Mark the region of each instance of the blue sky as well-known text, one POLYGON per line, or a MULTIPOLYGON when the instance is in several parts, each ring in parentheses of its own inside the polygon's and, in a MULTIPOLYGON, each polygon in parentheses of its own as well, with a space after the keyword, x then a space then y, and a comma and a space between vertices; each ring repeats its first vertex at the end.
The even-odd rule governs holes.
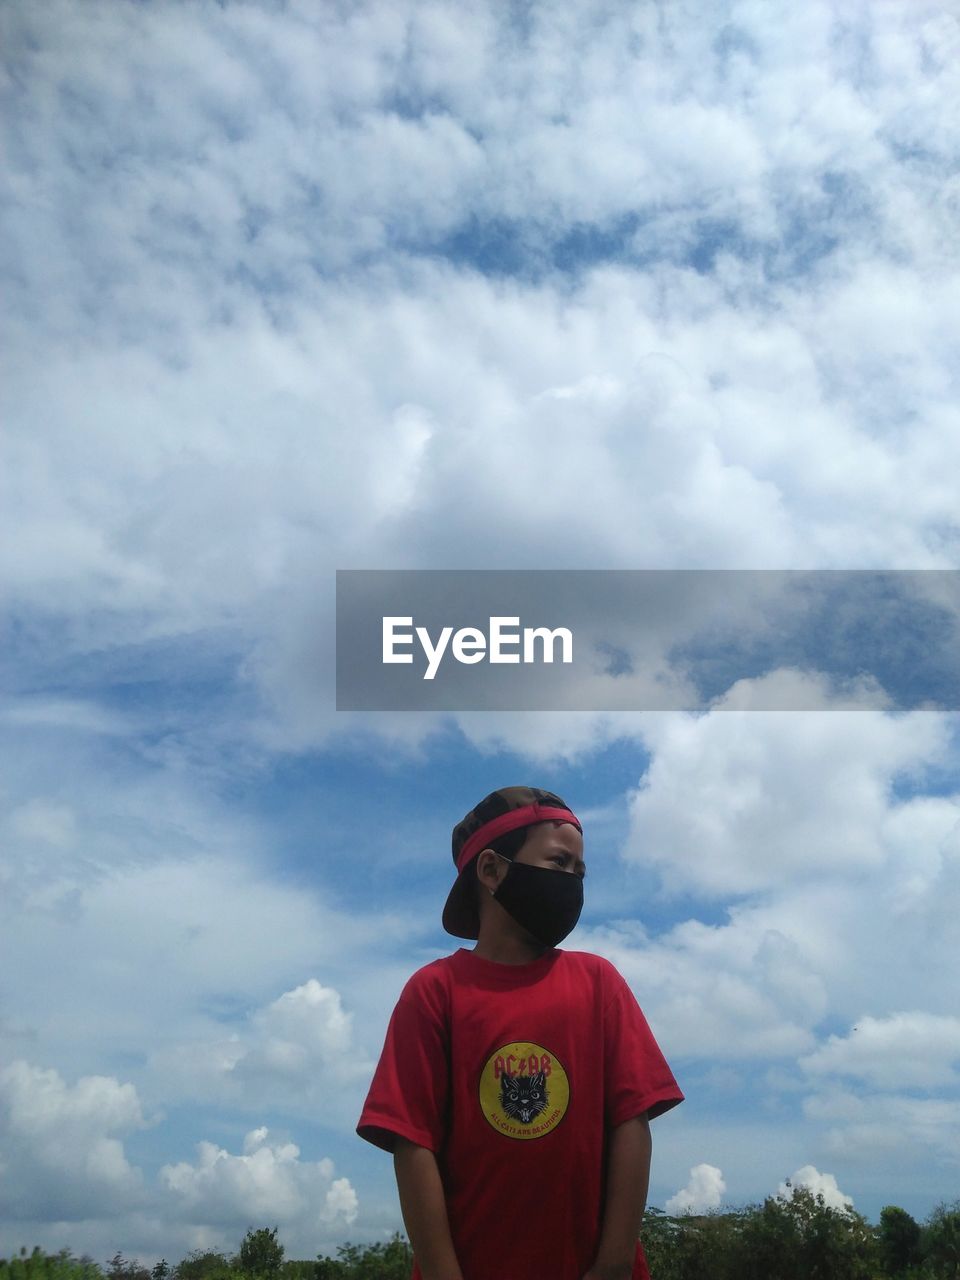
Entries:
POLYGON ((873 1217, 890 1201, 920 1216, 958 1192, 960 1022, 955 995, 960 869, 957 721, 949 712, 836 711, 828 678, 765 665, 700 713, 336 713, 333 695, 334 571, 339 568, 957 569, 959 24, 941 3, 480 4, 52 3, 2 10, 7 174, 0 253, 4 298, 4 654, 0 989, 0 1250, 24 1244, 175 1259, 200 1246, 235 1248, 248 1226, 277 1224, 291 1256, 309 1257, 346 1239, 379 1239, 400 1224, 389 1161, 352 1132, 393 1001, 411 969, 457 945, 440 931, 452 825, 489 789, 520 781, 557 789, 585 820, 590 866, 586 912, 570 944, 609 955, 630 980, 689 1098, 656 1126, 652 1203, 675 1207, 756 1201, 793 1177, 873 1217), (770 689, 795 690, 805 713, 750 712, 770 689))

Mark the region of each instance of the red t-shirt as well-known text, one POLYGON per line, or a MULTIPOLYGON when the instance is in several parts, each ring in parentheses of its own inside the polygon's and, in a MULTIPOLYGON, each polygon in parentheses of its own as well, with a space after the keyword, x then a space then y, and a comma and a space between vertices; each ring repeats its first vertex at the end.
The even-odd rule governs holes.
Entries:
MULTIPOLYGON (((356 1131, 389 1152, 397 1134, 436 1153, 441 1173, 454 1246, 465 1280, 581 1280, 595 1258, 601 1224, 606 1140, 610 1129, 645 1113, 652 1119, 684 1099, 626 981, 606 959, 588 953, 551 950, 532 963, 518 966, 492 962, 463 949, 417 971, 406 984, 391 1018, 383 1051, 356 1131)), ((633 1280, 649 1276, 638 1246, 633 1280)))

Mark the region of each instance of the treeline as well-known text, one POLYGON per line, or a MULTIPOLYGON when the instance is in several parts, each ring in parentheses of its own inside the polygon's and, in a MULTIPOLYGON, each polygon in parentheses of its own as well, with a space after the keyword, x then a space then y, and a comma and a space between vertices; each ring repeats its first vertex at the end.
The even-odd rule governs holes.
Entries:
MULTIPOLYGON (((648 1209, 642 1236, 654 1280, 960 1280, 960 1202, 936 1208, 922 1225, 898 1206, 885 1207, 876 1226, 852 1210, 836 1210, 804 1188, 794 1188, 791 1200, 771 1197, 759 1205, 698 1215, 670 1216, 654 1208, 648 1209)), ((38 1249, 0 1262, 0 1280, 409 1280, 413 1260, 409 1245, 399 1234, 384 1244, 339 1246, 335 1258, 325 1254, 311 1261, 286 1261, 277 1228, 247 1232, 236 1255, 198 1250, 171 1267, 164 1259, 150 1270, 118 1253, 102 1266, 87 1257, 76 1258, 68 1249, 52 1255, 38 1249)))
POLYGON ((960 1280, 960 1203, 938 1206, 922 1225, 900 1207, 885 1206, 875 1226, 853 1210, 835 1210, 805 1188, 794 1188, 791 1200, 769 1197, 760 1205, 696 1216, 672 1217, 650 1208, 644 1220, 643 1238, 653 1280, 960 1280))
POLYGON ((195 1251, 173 1266, 164 1258, 151 1269, 118 1253, 102 1266, 87 1256, 77 1257, 68 1249, 52 1254, 35 1247, 29 1255, 24 1247, 16 1257, 0 1260, 0 1280, 409 1280, 412 1263, 412 1252, 407 1242, 397 1233, 389 1242, 363 1246, 344 1244, 337 1249, 336 1256, 322 1255, 315 1260, 284 1260, 285 1248, 278 1238, 278 1227, 248 1231, 235 1256, 209 1250, 195 1251))

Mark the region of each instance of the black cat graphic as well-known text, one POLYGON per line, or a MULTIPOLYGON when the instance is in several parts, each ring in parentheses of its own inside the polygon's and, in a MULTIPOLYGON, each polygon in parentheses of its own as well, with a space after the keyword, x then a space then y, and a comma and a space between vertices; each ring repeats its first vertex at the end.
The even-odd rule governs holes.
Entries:
POLYGON ((505 1074, 501 1076, 501 1104, 504 1112, 508 1117, 525 1125, 530 1124, 547 1107, 548 1097, 544 1074, 540 1072, 532 1076, 523 1076, 509 1077, 505 1074))

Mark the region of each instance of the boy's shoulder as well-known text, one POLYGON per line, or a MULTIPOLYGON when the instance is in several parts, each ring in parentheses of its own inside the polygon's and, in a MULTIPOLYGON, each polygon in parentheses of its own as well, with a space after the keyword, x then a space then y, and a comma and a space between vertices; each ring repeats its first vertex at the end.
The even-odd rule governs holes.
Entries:
POLYGON ((561 953, 566 957, 568 966, 579 973, 585 980, 589 980, 601 987, 608 988, 612 986, 626 985, 626 980, 614 964, 606 958, 595 953, 578 951, 565 951, 561 953))
MULTIPOLYGON (((473 952, 462 949, 429 962, 414 972, 406 982, 400 997, 417 998, 449 992, 453 987, 479 979, 498 979, 498 984, 511 985, 515 979, 526 980, 531 966, 513 967, 479 959, 473 952)), ((591 952, 555 949, 534 963, 544 976, 551 972, 564 974, 605 987, 624 984, 625 980, 613 963, 604 957, 591 952)))
POLYGON ((407 979, 402 989, 400 999, 423 1001, 428 1001, 437 999, 447 992, 453 979, 454 967, 457 953, 432 960, 418 969, 407 979))
POLYGON ((576 965, 586 972, 597 973, 606 976, 612 975, 621 976, 615 965, 603 956, 592 952, 565 950, 560 953, 567 957, 569 963, 576 965))

